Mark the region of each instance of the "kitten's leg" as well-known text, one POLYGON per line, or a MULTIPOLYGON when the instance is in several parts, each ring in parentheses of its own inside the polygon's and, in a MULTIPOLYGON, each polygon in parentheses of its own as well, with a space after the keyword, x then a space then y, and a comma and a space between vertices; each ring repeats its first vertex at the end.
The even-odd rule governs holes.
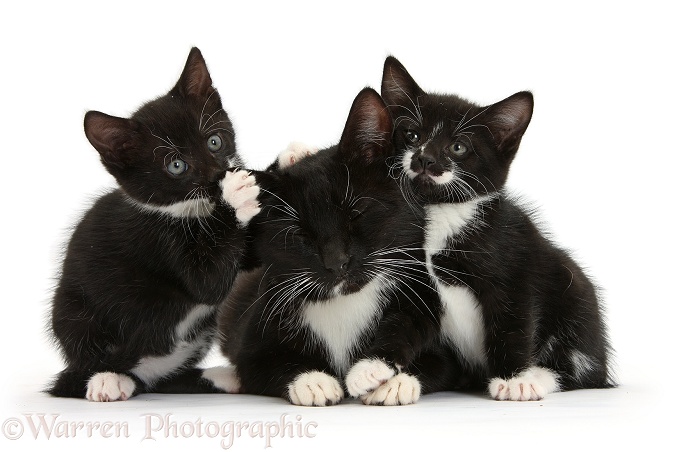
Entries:
POLYGON ((348 372, 345 380, 347 389, 349 393, 352 397, 361 397, 376 389, 393 377, 397 372, 396 368, 387 364, 384 360, 376 358, 370 359, 363 359, 354 364, 348 372))
POLYGON ((318 149, 301 142, 291 142, 285 150, 280 153, 277 160, 278 168, 282 169, 293 165, 300 160, 318 152, 318 149))
POLYGON ((89 380, 87 384, 86 398, 91 401, 102 402, 108 402, 121 400, 123 401, 133 396, 137 387, 135 381, 128 375, 110 372, 101 372, 93 375, 89 380))
POLYGON ((249 172, 245 170, 228 171, 221 183, 223 199, 235 210, 235 215, 237 219, 243 227, 247 225, 251 219, 262 210, 257 199, 260 189, 256 182, 255 177, 249 172))
POLYGON ((240 383, 234 367, 213 367, 207 369, 193 368, 184 370, 180 373, 170 376, 155 384, 149 392, 176 394, 226 393, 238 393, 240 390, 240 383))
POLYGON ((334 377, 324 372, 318 371, 310 371, 298 375, 288 386, 288 397, 291 402, 296 405, 309 406, 325 406, 334 405, 338 403, 342 400, 344 393, 338 380, 334 377))
POLYGON ((492 398, 499 400, 524 401, 532 401, 541 400, 548 394, 559 390, 558 375, 554 372, 548 369, 539 367, 532 367, 507 380, 499 378, 492 378, 488 386, 488 390, 492 398))

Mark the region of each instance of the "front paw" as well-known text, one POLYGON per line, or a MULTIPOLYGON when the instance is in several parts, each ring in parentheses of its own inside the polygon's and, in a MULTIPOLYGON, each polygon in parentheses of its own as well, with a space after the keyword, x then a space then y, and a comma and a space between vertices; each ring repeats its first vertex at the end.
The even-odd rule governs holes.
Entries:
POLYGON ((296 405, 309 406, 325 406, 334 405, 340 402, 343 397, 343 391, 337 379, 330 375, 319 371, 313 371, 300 374, 288 387, 288 396, 291 402, 296 405))
POLYGON ((512 401, 535 401, 543 399, 547 394, 558 390, 558 380, 555 374, 551 371, 543 368, 536 367, 532 367, 507 380, 499 378, 492 378, 488 386, 488 391, 493 399, 501 401, 507 400, 512 401))
POLYGON ((212 383, 217 388, 222 390, 227 393, 235 394, 240 392, 241 387, 241 383, 234 366, 219 366, 208 368, 203 370, 202 374, 202 378, 206 379, 212 383))
POLYGON ((318 149, 300 142, 291 142, 286 149, 279 154, 278 159, 278 167, 282 169, 293 165, 300 160, 318 152, 318 149))
POLYGON ((243 226, 247 225, 251 219, 261 211, 261 207, 257 199, 260 189, 256 182, 255 176, 246 170, 228 171, 221 183, 223 198, 227 204, 234 208, 236 217, 243 226))
POLYGON ((86 398, 91 401, 100 402, 124 401, 133 395, 136 388, 135 382, 127 375, 108 372, 101 372, 93 375, 88 382, 87 387, 86 398))
POLYGON ((352 366, 347 375, 346 380, 347 389, 350 395, 354 397, 359 397, 368 393, 376 389, 388 380, 395 375, 395 369, 391 367, 381 359, 362 359, 352 366))
POLYGON ((419 400, 421 392, 421 384, 417 378, 405 373, 400 373, 391 378, 377 388, 373 391, 361 396, 362 402, 367 405, 380 405, 389 406, 413 404, 419 400))

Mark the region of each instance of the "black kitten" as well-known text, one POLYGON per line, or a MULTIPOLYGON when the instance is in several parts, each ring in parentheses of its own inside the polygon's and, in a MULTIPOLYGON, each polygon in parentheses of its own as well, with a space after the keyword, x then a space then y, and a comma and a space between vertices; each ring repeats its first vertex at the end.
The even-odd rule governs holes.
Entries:
POLYGON ((388 57, 384 66, 382 94, 395 119, 394 141, 401 158, 404 190, 409 200, 425 206, 427 225, 424 244, 428 270, 435 280, 444 308, 442 335, 454 347, 469 371, 485 381, 490 378, 488 389, 492 397, 501 400, 537 400, 554 391, 581 388, 601 388, 613 385, 608 366, 609 345, 596 289, 584 272, 568 254, 543 236, 525 211, 503 189, 509 169, 532 115, 533 98, 530 92, 521 92, 493 105, 481 107, 451 95, 441 95, 424 92, 395 58, 388 57))
MULTIPOLYGON (((295 404, 323 406, 338 403, 344 396, 342 381, 345 377, 349 392, 372 404, 403 404, 415 402, 422 391, 435 391, 444 386, 441 375, 418 382, 419 369, 409 366, 415 358, 423 359, 438 336, 440 312, 438 297, 430 284, 421 247, 412 247, 423 241, 422 212, 406 205, 397 181, 391 177, 387 160, 392 154, 391 140, 392 124, 388 110, 377 93, 366 88, 355 99, 339 144, 302 159, 293 165, 296 153, 302 156, 311 153, 293 146, 279 164, 279 169, 254 175, 261 188, 262 211, 250 222, 255 250, 262 267, 244 275, 225 304, 220 329, 223 335, 222 350, 235 366, 244 392, 283 397, 295 404), (367 387, 388 381, 385 385, 397 390, 371 393, 367 387)), ((444 375, 448 361, 434 363, 444 375)))
MULTIPOLYGON (((222 182, 228 169, 242 164, 235 148, 234 130, 215 89, 200 51, 193 48, 178 83, 165 95, 144 105, 128 119, 115 117, 94 111, 86 113, 84 125, 87 138, 100 154, 102 163, 120 184, 119 188, 99 198, 77 226, 69 243, 60 279, 53 298, 51 325, 54 337, 67 365, 47 391, 59 397, 83 397, 95 401, 124 400, 139 392, 215 392, 214 379, 223 390, 234 390, 229 373, 213 369, 204 372, 194 367, 211 347, 216 325, 216 308, 231 288, 245 244, 245 232, 237 223, 233 209, 222 202, 222 182)), ((230 175, 228 185, 242 186, 246 173, 241 172, 230 175)))

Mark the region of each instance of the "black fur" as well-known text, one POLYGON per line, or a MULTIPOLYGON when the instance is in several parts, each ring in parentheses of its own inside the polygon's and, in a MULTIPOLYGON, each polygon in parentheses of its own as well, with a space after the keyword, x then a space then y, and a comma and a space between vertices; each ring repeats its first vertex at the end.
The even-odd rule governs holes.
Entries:
MULTIPOLYGON (((256 252, 263 265, 252 273, 245 274, 223 307, 220 329, 223 335, 222 350, 236 367, 244 392, 289 398, 289 385, 304 372, 321 371, 341 381, 351 364, 362 357, 378 357, 395 366, 418 373, 410 364, 433 346, 438 334, 439 304, 423 264, 424 255, 419 245, 423 237, 421 209, 412 209, 405 203, 397 181, 391 177, 388 160, 392 155, 391 141, 392 121, 378 93, 366 88, 355 99, 339 144, 303 159, 291 167, 255 174, 260 187, 262 210, 250 223, 256 252), (337 284, 343 283, 342 295, 356 293, 375 281, 375 272, 383 273, 382 285, 394 284, 377 297, 383 303, 369 326, 361 332, 349 352, 349 359, 341 365, 333 362, 336 356, 302 319, 304 309, 312 305, 342 303, 342 298, 331 291, 337 284)), ((423 384, 435 391, 442 385, 439 376, 423 384)))
MULTIPOLYGON (((544 367, 556 372, 560 389, 603 388, 613 385, 609 364, 610 347, 606 334, 601 304, 595 286, 567 252, 555 245, 539 231, 527 210, 505 192, 504 187, 509 168, 532 116, 533 96, 528 92, 521 92, 488 107, 479 106, 453 95, 434 94, 423 91, 396 58, 390 57, 385 61, 381 92, 395 119, 394 142, 402 164, 402 185, 409 201, 427 208, 464 203, 487 197, 477 208, 476 218, 455 235, 448 236, 442 249, 430 250, 431 271, 440 286, 465 286, 472 291, 482 315, 485 365, 477 366, 453 343, 467 369, 478 381, 487 382, 489 378, 509 379, 532 366, 544 367), (452 172, 452 181, 444 180, 452 172)), ((430 222, 433 210, 427 210, 430 222)))
POLYGON ((120 184, 119 188, 99 198, 76 227, 70 240, 52 305, 51 327, 55 341, 66 363, 66 369, 58 375, 47 392, 62 397, 85 397, 89 379, 96 373, 111 372, 128 375, 136 384, 135 393, 150 391, 210 392, 216 390, 192 368, 208 352, 216 326, 216 307, 226 296, 235 277, 245 244, 245 232, 237 226, 233 210, 221 201, 220 182, 229 168, 240 163, 235 147, 233 127, 215 90, 200 50, 193 48, 178 83, 165 95, 145 104, 127 120, 92 111, 85 115, 85 134, 101 156, 102 163, 120 184), (163 375, 142 378, 134 371, 142 358, 163 356, 187 344, 195 344, 195 351, 163 375), (200 198, 215 205, 210 213, 208 206, 199 207, 196 215, 171 214, 158 211, 180 202, 200 198), (177 325, 198 305, 212 306, 179 338, 176 333, 177 325), (186 171, 175 175, 167 167, 173 165, 186 171))

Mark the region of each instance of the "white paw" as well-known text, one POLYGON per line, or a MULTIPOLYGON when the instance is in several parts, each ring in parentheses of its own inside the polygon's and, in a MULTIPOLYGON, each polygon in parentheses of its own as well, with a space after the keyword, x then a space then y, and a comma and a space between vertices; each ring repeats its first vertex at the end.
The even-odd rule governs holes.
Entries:
POLYGON ((337 404, 342 400, 344 393, 337 379, 323 372, 317 371, 313 371, 300 374, 288 387, 288 394, 291 402, 296 405, 311 406, 325 406, 337 404))
POLYGON ((543 368, 535 367, 531 367, 512 378, 508 380, 497 378, 493 378, 490 382, 488 388, 491 397, 497 400, 524 401, 534 401, 543 399, 547 394, 558 391, 559 387, 556 375, 551 371, 543 368))
POLYGON ((421 386, 419 380, 415 377, 404 373, 400 373, 391 378, 377 388, 373 391, 361 396, 362 402, 367 405, 380 405, 389 406, 413 404, 419 399, 421 391, 421 386))
POLYGON ((255 177, 245 170, 228 171, 222 181, 222 194, 225 202, 235 209, 236 217, 242 225, 246 225, 252 218, 260 212, 261 208, 257 200, 260 190, 256 183, 255 177))
POLYGON ((88 382, 87 389, 86 398, 91 401, 102 402, 108 402, 120 400, 127 400, 134 392, 136 385, 134 381, 126 375, 107 372, 94 374, 88 382))
POLYGON ((279 154, 278 159, 278 166, 282 169, 294 165, 298 161, 302 159, 318 152, 318 149, 300 142, 291 142, 286 149, 279 154))
POLYGON ((395 371, 382 360, 378 359, 362 359, 352 366, 347 375, 346 380, 347 389, 350 395, 354 397, 359 397, 377 388, 395 375, 395 371))
POLYGON ((239 393, 241 386, 240 380, 236 372, 236 368, 232 366, 227 367, 221 366, 209 368, 203 370, 202 377, 208 380, 217 388, 229 393, 239 393))

